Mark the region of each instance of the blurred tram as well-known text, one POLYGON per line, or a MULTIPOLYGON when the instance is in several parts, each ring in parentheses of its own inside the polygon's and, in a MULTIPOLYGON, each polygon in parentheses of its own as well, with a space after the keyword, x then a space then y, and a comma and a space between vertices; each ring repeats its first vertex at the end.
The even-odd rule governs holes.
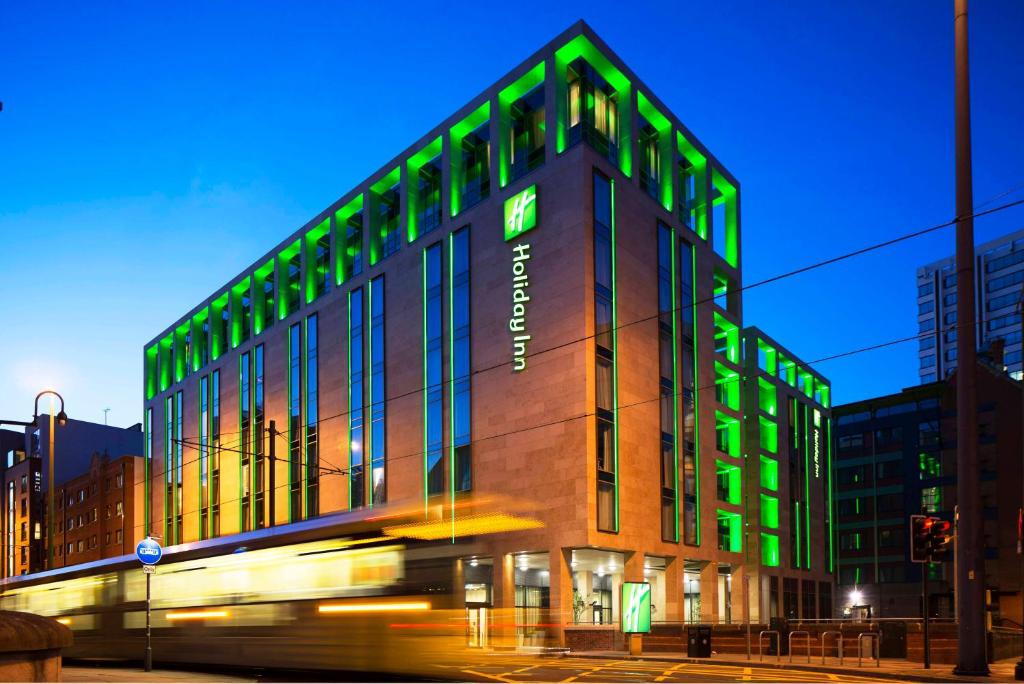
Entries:
MULTIPOLYGON (((412 540, 387 535, 380 520, 367 519, 364 515, 342 514, 167 548, 151 579, 153 662, 277 668, 301 668, 412 672, 465 648, 477 638, 469 633, 464 598, 453 593, 455 559, 472 552, 472 543, 412 540)), ((65 657, 141 660, 145 641, 145 574, 135 556, 121 557, 0 581, 0 608, 52 616, 72 628, 75 642, 65 657)))

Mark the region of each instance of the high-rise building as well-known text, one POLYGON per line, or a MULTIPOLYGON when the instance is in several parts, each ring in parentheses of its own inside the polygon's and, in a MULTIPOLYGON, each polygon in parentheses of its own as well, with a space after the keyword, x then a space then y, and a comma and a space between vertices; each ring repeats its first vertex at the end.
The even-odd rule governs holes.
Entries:
MULTIPOLYGON (((982 350, 999 338, 1004 341, 1003 361, 1011 376, 1018 379, 1022 378, 1022 338, 1021 315, 1018 307, 1024 293, 1024 229, 980 245, 976 250, 975 277, 976 345, 982 350)), ((957 280, 955 257, 951 256, 921 267, 917 270, 918 327, 922 337, 919 342, 919 376, 922 383, 933 382, 947 377, 957 366, 956 328, 957 312, 957 280)))
MULTIPOLYGON (((548 611, 558 623, 617 622, 623 581, 651 582, 655 620, 737 620, 769 616, 771 588, 787 577, 806 580, 804 610, 816 615, 831 567, 821 454, 827 431, 827 384, 786 353, 786 378, 772 377, 779 416, 765 416, 782 448, 745 448, 742 332, 739 183, 722 164, 582 21, 567 30, 159 332, 143 349, 148 527, 169 547, 220 536, 257 537, 268 525, 301 527, 307 519, 343 511, 345 520, 373 520, 406 506, 421 512, 423 522, 405 532, 419 539, 471 539, 476 546, 464 575, 467 604, 523 610, 525 630, 545 631, 536 611, 548 611)), ((192 245, 215 255, 231 245, 192 245)))
MULTIPOLYGON (((909 515, 924 513, 953 521, 956 502, 956 382, 960 368, 945 380, 907 388, 900 392, 835 407, 836 433, 835 483, 838 580, 836 607, 843 611, 852 605, 870 606, 874 617, 920 617, 921 564, 911 563, 909 515)), ((986 566, 986 588, 991 590, 997 616, 1020 621, 1020 562, 1016 550, 1018 508, 1021 502, 1022 388, 986 355, 979 355, 976 376, 978 403, 978 441, 986 566)), ((947 561, 929 566, 931 616, 953 616, 953 565, 951 556, 947 561)))

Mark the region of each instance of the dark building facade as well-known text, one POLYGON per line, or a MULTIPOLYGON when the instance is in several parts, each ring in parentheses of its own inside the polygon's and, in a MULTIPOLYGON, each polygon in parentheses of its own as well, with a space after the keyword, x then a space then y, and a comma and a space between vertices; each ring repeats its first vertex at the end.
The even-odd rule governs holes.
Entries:
MULTIPOLYGON (((792 574, 779 553, 761 551, 759 509, 746 506, 744 490, 761 481, 761 458, 746 458, 744 415, 739 182, 586 25, 570 28, 154 337, 143 348, 147 524, 168 546, 287 524, 338 511, 363 510, 368 517, 406 505, 423 509, 422 538, 474 538, 481 548, 466 564, 466 602, 548 614, 560 624, 618 621, 620 584, 647 579, 652 585, 655 620, 726 621, 767 617, 770 574, 828 579, 827 508, 819 497, 799 517, 810 529, 811 551, 792 574), (718 391, 723 377, 733 389, 718 391)), ((764 533, 785 550, 791 533, 779 524, 764 533)))
MULTIPOLYGON (((909 516, 923 512, 953 522, 956 503, 956 413, 955 386, 959 368, 948 380, 908 388, 899 393, 835 407, 836 425, 835 464, 838 578, 837 609, 845 609, 852 605, 870 605, 876 617, 915 617, 921 615, 920 584, 923 565, 911 562, 909 516)), ((1020 560, 1016 553, 1018 508, 1021 503, 1022 445, 1021 441, 1022 387, 998 365, 981 356, 976 371, 977 384, 979 440, 987 586, 992 592, 997 616, 1020 619, 1020 560)), ((953 615, 953 567, 951 555, 948 561, 927 566, 931 585, 930 615, 948 617, 953 615)))

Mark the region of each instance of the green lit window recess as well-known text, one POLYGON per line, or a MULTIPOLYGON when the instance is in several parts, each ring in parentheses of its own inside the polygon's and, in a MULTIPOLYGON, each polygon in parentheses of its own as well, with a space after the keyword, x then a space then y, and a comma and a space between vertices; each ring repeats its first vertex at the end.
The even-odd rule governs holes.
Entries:
POLYGON ((733 323, 716 311, 714 314, 714 329, 715 351, 723 355, 725 359, 732 363, 737 364, 740 362, 740 349, 739 328, 733 323))
POLYGON ((919 479, 923 480, 942 476, 942 467, 941 454, 923 452, 919 454, 919 479))
POLYGON ((716 429, 716 448, 722 453, 738 458, 740 457, 740 422, 739 420, 720 411, 715 411, 716 429))
POLYGON ((148 347, 145 351, 145 374, 146 400, 152 399, 157 392, 158 382, 158 354, 159 344, 148 347))
POLYGON ((680 222, 704 240, 708 238, 707 221, 707 204, 708 170, 707 159, 681 133, 677 132, 677 151, 676 162, 678 169, 679 187, 677 209, 680 222))
POLYGON ((720 460, 716 460, 717 494, 719 501, 734 505, 739 505, 742 501, 742 490, 741 479, 742 472, 739 466, 727 463, 720 460))
POLYGON ((407 195, 407 240, 412 242, 422 235, 439 227, 442 221, 441 199, 442 177, 442 136, 439 136, 408 160, 406 164, 408 190, 407 195))
POLYGON ((779 539, 777 535, 761 533, 760 537, 761 541, 761 559, 762 565, 770 567, 776 567, 780 565, 779 539))
POLYGON ((489 196, 490 188, 490 101, 486 101, 468 116, 450 129, 450 213, 452 217, 457 216, 460 212, 473 206, 489 196))
POLYGON ((585 36, 579 35, 555 52, 558 132, 556 149, 558 153, 583 140, 613 163, 628 177, 632 177, 632 158, 631 83, 585 36))
POLYGON ((330 218, 328 217, 305 235, 303 239, 304 256, 303 260, 306 265, 305 274, 305 302, 309 304, 330 291, 330 257, 331 251, 330 218))
POLYGON ((816 382, 815 389, 815 401, 824 408, 830 408, 830 387, 827 385, 820 382, 816 382))
POLYGON ((174 381, 179 382, 185 378, 190 371, 189 362, 191 351, 191 321, 187 320, 175 328, 174 335, 174 362, 173 366, 174 372, 174 381))
POLYGON ((545 115, 545 63, 541 62, 500 92, 498 97, 499 145, 499 183, 502 188, 544 163, 546 132, 545 115))
POLYGON ((247 277, 231 288, 230 293, 230 314, 231 348, 236 348, 250 338, 252 317, 251 278, 247 277))
POLYGON ((209 361, 209 308, 204 308, 193 316, 191 322, 191 365, 193 372, 198 371, 206 366, 209 361))
POLYGON ((760 410, 773 417, 778 415, 777 404, 777 391, 775 387, 771 382, 759 377, 757 381, 758 389, 758 403, 760 410))
POLYGON ((272 325, 275 319, 275 261, 272 259, 254 271, 253 277, 253 330, 255 335, 259 335, 265 330, 272 325))
POLYGON ((368 194, 368 214, 370 221, 368 246, 369 252, 369 265, 372 266, 398 251, 400 244, 399 228, 401 209, 400 180, 401 167, 399 166, 372 185, 368 194))
POLYGON ((802 368, 798 368, 797 375, 797 389, 809 398, 813 398, 814 392, 814 378, 812 374, 802 368))
POLYGON ((738 411, 740 407, 740 381, 739 374, 735 371, 716 361, 714 365, 715 371, 715 395, 718 403, 730 409, 738 411))
POLYGON ((716 267, 713 276, 713 285, 714 303, 718 308, 735 316, 739 315, 740 298, 736 280, 732 278, 720 269, 716 267))
POLYGON ((278 254, 276 281, 278 285, 277 297, 278 301, 278 318, 282 320, 299 310, 301 303, 301 241, 297 239, 278 254))
POLYGON ((712 215, 711 219, 713 235, 712 246, 716 253, 723 257, 730 266, 737 269, 739 262, 739 248, 737 191, 734 185, 717 169, 712 168, 712 215))
POLYGON ((861 532, 846 532, 840 535, 839 542, 840 549, 845 551, 854 550, 859 550, 863 548, 863 537, 861 532))
POLYGON ((758 416, 759 430, 759 446, 764 450, 774 454, 778 452, 778 427, 775 422, 763 416, 758 416))
POLYGON ((759 459, 760 463, 760 484, 762 488, 772 491, 778 491, 779 486, 778 467, 778 461, 765 455, 760 455, 759 459))
POLYGON ((228 306, 230 292, 225 292, 211 302, 210 311, 210 358, 214 361, 221 357, 228 349, 228 339, 229 317, 228 306))
POLYGON ((797 377, 796 364, 780 354, 778 358, 778 378, 792 387, 796 387, 797 383, 797 377))
POLYGON ((159 341, 158 345, 159 391, 161 392, 169 388, 173 382, 173 373, 174 353, 173 334, 169 334, 159 341))
POLYGON ((335 270, 336 284, 340 286, 362 272, 363 262, 364 228, 363 195, 359 194, 336 212, 334 216, 335 236, 335 270))
POLYGON ((760 518, 761 526, 770 529, 779 529, 779 501, 777 497, 767 495, 762 493, 760 496, 760 518))
POLYGON ((743 530, 742 518, 740 514, 719 509, 717 509, 718 549, 731 552, 742 552, 742 528, 743 530))
POLYGON ((778 359, 778 354, 774 347, 769 344, 759 337, 757 341, 758 353, 758 369, 773 377, 777 375, 778 359))
POLYGON ((638 109, 639 115, 637 123, 639 158, 638 175, 641 189, 663 206, 669 212, 673 210, 672 156, 672 129, 670 121, 654 107, 642 91, 638 91, 638 109))

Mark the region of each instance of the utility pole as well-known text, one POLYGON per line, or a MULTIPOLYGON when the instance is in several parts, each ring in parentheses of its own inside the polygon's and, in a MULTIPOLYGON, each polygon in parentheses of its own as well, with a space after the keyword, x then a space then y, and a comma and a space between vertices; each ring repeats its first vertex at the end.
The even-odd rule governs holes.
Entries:
POLYGON ((958 662, 953 674, 964 676, 988 676, 985 618, 985 570, 977 440, 976 387, 976 342, 974 267, 973 204, 969 81, 967 0, 954 0, 955 60, 956 263, 957 271, 957 343, 958 367, 956 386, 957 428, 957 495, 960 514, 958 553, 958 662))

